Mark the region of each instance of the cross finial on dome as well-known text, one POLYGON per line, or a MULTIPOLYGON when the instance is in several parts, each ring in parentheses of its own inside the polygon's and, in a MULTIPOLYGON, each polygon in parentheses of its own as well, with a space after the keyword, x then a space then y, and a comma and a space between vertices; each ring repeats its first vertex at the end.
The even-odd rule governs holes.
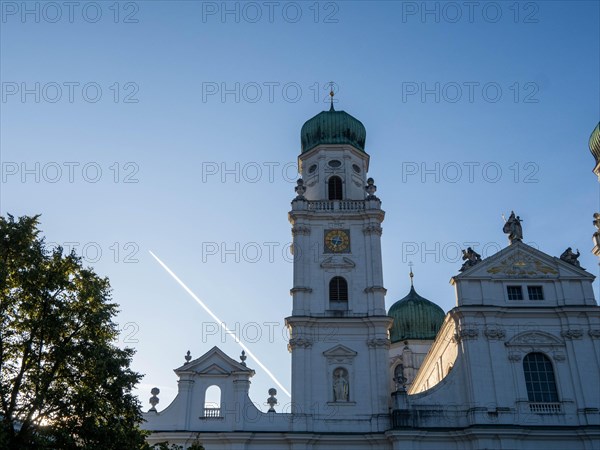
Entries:
POLYGON ((408 264, 410 268, 410 273, 409 273, 411 285, 411 289, 413 286, 413 281, 414 275, 412 269, 413 265, 414 265, 412 261, 411 260, 408 264))
POLYGON ((332 80, 330 83, 329 81, 330 89, 329 95, 330 97, 330 110, 328 111, 335 111, 333 103, 334 103, 334 96, 335 94, 333 89, 334 83, 332 80))

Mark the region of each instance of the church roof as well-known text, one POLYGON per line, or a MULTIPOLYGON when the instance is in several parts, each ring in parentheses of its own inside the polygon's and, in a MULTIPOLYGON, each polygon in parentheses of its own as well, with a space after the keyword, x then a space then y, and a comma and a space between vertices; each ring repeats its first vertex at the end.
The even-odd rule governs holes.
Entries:
POLYGON ((452 285, 456 280, 469 279, 491 279, 495 278, 502 279, 510 278, 515 279, 553 279, 561 277, 586 278, 593 281, 595 276, 581 267, 566 262, 557 257, 551 256, 521 241, 508 245, 508 246, 450 279, 452 285))
POLYGON ((445 313, 438 305, 420 296, 411 285, 410 293, 402 299, 393 304, 389 309, 388 316, 393 317, 393 323, 390 333, 390 338, 392 343, 410 339, 419 339, 434 340, 445 318, 445 313))
POLYGON ((307 121, 303 126, 301 130, 301 136, 302 154, 322 144, 348 144, 359 150, 364 151, 366 136, 366 130, 364 126, 360 121, 344 111, 335 111, 332 103, 330 111, 323 111, 307 121))

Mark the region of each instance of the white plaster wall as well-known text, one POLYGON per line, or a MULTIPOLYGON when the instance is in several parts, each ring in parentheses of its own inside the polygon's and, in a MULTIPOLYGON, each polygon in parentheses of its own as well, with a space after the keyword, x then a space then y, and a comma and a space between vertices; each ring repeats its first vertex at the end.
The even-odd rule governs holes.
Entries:
POLYGON ((328 199, 327 182, 330 176, 336 175, 342 178, 344 199, 353 200, 365 200, 365 189, 369 160, 369 156, 365 153, 346 145, 321 145, 299 156, 299 170, 307 188, 305 196, 308 200, 324 200, 328 199), (339 160, 343 164, 337 168, 332 168, 327 163, 332 160, 339 160), (360 169, 360 173, 356 173, 352 167, 355 163, 360 169), (316 170, 310 174, 309 169, 316 164, 316 170))

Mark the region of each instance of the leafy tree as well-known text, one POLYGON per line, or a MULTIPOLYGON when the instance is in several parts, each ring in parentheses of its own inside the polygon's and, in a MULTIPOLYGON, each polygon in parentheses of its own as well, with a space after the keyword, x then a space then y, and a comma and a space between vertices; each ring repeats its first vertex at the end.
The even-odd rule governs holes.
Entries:
POLYGON ((204 446, 202 446, 198 439, 199 438, 197 438, 187 450, 205 450, 204 446))
MULTIPOLYGON (((164 442, 156 444, 152 447, 152 450, 183 450, 183 447, 175 444, 171 444, 170 446, 168 442, 164 442)), ((186 450, 206 450, 200 443, 198 439, 195 439, 193 443, 186 450)))
POLYGON ((163 442, 161 443, 155 444, 152 448, 152 450, 183 450, 183 447, 180 446, 175 444, 169 445, 169 443, 167 442, 163 442))
POLYGON ((134 353, 133 349, 120 349, 115 344, 118 337, 118 326, 113 322, 118 306, 111 302, 109 279, 98 277, 91 268, 84 268, 80 259, 73 253, 64 256, 62 248, 49 250, 40 234, 38 216, 15 219, 9 215, 0 220, 0 448, 13 450, 46 449, 134 450, 148 448, 144 441, 146 433, 138 428, 142 420, 139 401, 131 392, 142 376, 129 368, 134 353))

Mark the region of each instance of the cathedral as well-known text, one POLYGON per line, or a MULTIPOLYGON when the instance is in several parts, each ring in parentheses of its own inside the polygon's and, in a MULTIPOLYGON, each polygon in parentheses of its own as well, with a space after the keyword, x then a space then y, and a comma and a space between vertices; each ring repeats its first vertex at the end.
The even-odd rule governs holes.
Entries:
MULTIPOLYGON (((197 359, 186 356, 184 365, 174 370, 178 379, 178 395, 167 408, 157 411, 159 389, 152 389, 151 409, 143 415, 150 445, 165 442, 187 448, 198 440, 208 450, 388 450, 493 449, 600 450, 600 311, 591 288, 595 277, 579 266, 577 255, 570 248, 557 258, 524 244, 520 218, 513 212, 503 228, 509 243, 503 250, 483 260, 471 247, 463 251, 464 264, 451 281, 456 293, 456 306, 448 312, 418 294, 412 279, 409 293, 386 312, 381 247, 383 212, 373 178, 367 177, 370 157, 366 150, 366 130, 361 122, 346 112, 336 110, 332 107, 307 121, 301 130, 300 174, 289 214, 294 253, 291 315, 284 319, 290 335, 288 346, 292 363, 292 411, 276 412, 276 389, 269 390, 270 411, 259 411, 248 396, 254 370, 247 365, 244 353, 238 361, 215 347, 197 359), (205 406, 206 391, 214 385, 221 389, 220 404, 205 406), (301 257, 311 251, 318 248, 318 258, 301 257)), ((597 126, 589 142, 600 178, 600 131, 597 126)), ((593 235, 600 257, 600 234, 593 235)))

